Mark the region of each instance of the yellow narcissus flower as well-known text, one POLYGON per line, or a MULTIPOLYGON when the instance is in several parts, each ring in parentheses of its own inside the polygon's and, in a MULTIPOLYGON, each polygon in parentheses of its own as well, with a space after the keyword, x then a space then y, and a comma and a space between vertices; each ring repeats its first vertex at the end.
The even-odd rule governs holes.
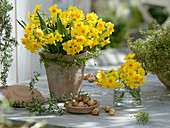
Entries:
POLYGON ((51 6, 49 9, 50 13, 52 18, 56 18, 57 16, 57 4, 54 4, 54 6, 51 6))
POLYGON ((35 42, 34 41, 33 46, 34 50, 38 51, 41 47, 42 49, 41 45, 40 45, 35 42))
POLYGON ((90 45, 90 49, 99 44, 100 43, 96 40, 92 41, 92 43, 90 45))
POLYGON ((144 80, 146 77, 147 76, 142 76, 141 75, 139 84, 141 85, 147 82, 144 80))
POLYGON ((68 51, 68 50, 70 47, 71 46, 67 43, 63 43, 62 42, 63 50, 68 51))
POLYGON ((33 32, 34 27, 35 29, 35 25, 31 23, 29 24, 25 24, 27 25, 23 28, 25 28, 25 32, 29 34, 32 34, 33 32))
POLYGON ((98 16, 93 12, 89 13, 88 13, 86 17, 88 21, 89 20, 96 21, 98 18, 98 16))
POLYGON ((81 44, 84 45, 84 44, 86 40, 87 39, 83 36, 76 36, 77 41, 81 44))
POLYGON ((121 72, 120 77, 122 82, 126 80, 126 74, 122 73, 121 72))
POLYGON ((77 11, 74 18, 76 18, 74 19, 78 21, 82 20, 83 16, 84 17, 83 11, 79 10, 80 11, 77 11))
POLYGON ((141 65, 138 61, 137 63, 135 59, 134 62, 134 69, 136 70, 140 68, 141 66, 141 65))
POLYGON ((103 70, 98 74, 101 74, 101 78, 100 76, 101 79, 105 79, 106 77, 105 71, 103 70))
POLYGON ((24 35, 25 38, 29 38, 29 36, 26 32, 24 35))
POLYGON ((109 74, 110 73, 115 72, 114 68, 110 69, 108 69, 108 76, 109 74))
POLYGON ((94 28, 95 27, 91 27, 90 25, 89 29, 88 38, 91 38, 93 35, 98 34, 94 28))
POLYGON ((100 83, 95 83, 100 87, 102 87, 102 84, 100 83))
POLYGON ((122 60, 126 60, 131 59, 136 55, 134 54, 132 54, 130 53, 122 60))
POLYGON ((70 40, 68 41, 67 42, 67 43, 70 47, 71 48, 75 50, 76 45, 80 44, 75 40, 70 40))
POLYGON ((110 76, 112 76, 116 79, 120 78, 119 77, 118 72, 114 71, 110 72, 107 74, 110 76))
POLYGON ((80 29, 82 27, 84 27, 84 23, 82 22, 75 22, 75 23, 74 27, 80 29))
POLYGON ((112 34, 113 33, 109 31, 105 31, 107 32, 102 33, 101 37, 104 39, 112 34))
POLYGON ((110 90, 111 90, 111 87, 107 84, 106 83, 106 88, 110 90))
POLYGON ((117 80, 112 76, 108 76, 107 78, 106 76, 106 81, 107 85, 111 86, 115 83, 113 82, 117 80))
POLYGON ((64 35, 62 35, 57 32, 55 36, 55 39, 58 43, 59 41, 62 42, 63 41, 62 36, 64 35))
POLYGON ((53 33, 51 33, 47 35, 47 38, 50 40, 54 40, 54 36, 53 33))
POLYGON ((70 48, 66 51, 68 55, 75 55, 76 52, 75 51, 73 48, 70 48))
POLYGON ((103 33, 101 32, 105 30, 105 24, 104 20, 103 22, 101 18, 100 20, 99 18, 98 23, 96 28, 98 29, 100 33, 103 33))
POLYGON ((134 79, 134 81, 139 82, 140 80, 140 75, 139 74, 135 74, 134 79))
POLYGON ((70 11, 75 11, 79 9, 75 6, 73 8, 72 4, 69 8, 70 11))
POLYGON ((83 45, 79 44, 77 44, 75 48, 76 53, 78 53, 83 50, 83 45))
POLYGON ((129 85, 133 82, 126 80, 124 82, 127 86, 131 86, 129 85))
POLYGON ((44 36, 43 32, 41 31, 43 30, 37 29, 35 31, 39 37, 40 37, 44 36))
POLYGON ((40 5, 36 5, 34 11, 32 12, 36 14, 36 11, 40 11, 39 10, 41 7, 41 3, 40 5))
POLYGON ((89 33, 89 28, 86 24, 86 26, 80 28, 81 35, 85 36, 86 38, 88 31, 89 33))
POLYGON ((110 38, 107 39, 107 40, 101 43, 102 47, 103 47, 108 44, 110 43, 110 38))
POLYGON ((27 21, 31 21, 29 22, 34 23, 35 22, 34 19, 34 15, 30 15, 29 10, 27 13, 27 21))
POLYGON ((117 85, 119 88, 123 87, 123 84, 120 82, 119 81, 117 85))
POLYGON ((55 44, 55 40, 54 35, 55 34, 51 33, 46 36, 47 37, 47 41, 46 44, 55 44))
POLYGON ((130 77, 135 77, 133 76, 137 73, 132 69, 129 69, 127 73, 127 76, 130 77))
POLYGON ((80 34, 80 29, 76 28, 73 28, 72 26, 71 30, 72 28, 71 32, 71 36, 74 37, 81 35, 80 34))
POLYGON ((142 75, 141 76, 145 75, 145 70, 141 68, 138 69, 138 74, 142 75))
POLYGON ((131 86, 129 87, 132 89, 140 87, 139 86, 139 85, 134 83, 129 85, 131 86))
POLYGON ((107 22, 109 23, 106 23, 107 29, 109 32, 114 32, 114 24, 111 23, 111 22, 107 22))
POLYGON ((42 46, 36 42, 38 41, 36 40, 30 40, 27 46, 26 44, 25 47, 28 51, 29 50, 33 53, 37 54, 38 52, 36 51, 40 51, 38 50, 42 48, 42 46))
POLYGON ((26 45, 28 42, 29 41, 25 38, 21 38, 21 40, 22 44, 26 45))
POLYGON ((84 43, 84 47, 89 46, 93 43, 91 40, 87 39, 88 40, 84 43))
POLYGON ((130 59, 126 61, 125 67, 128 69, 134 69, 135 67, 134 60, 130 59))

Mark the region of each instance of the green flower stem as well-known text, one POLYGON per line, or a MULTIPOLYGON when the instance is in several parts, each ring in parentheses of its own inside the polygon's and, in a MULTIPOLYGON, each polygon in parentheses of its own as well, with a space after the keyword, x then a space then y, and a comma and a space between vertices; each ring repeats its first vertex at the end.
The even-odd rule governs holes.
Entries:
MULTIPOLYGON (((125 90, 128 90, 131 96, 137 100, 135 101, 139 101, 141 99, 140 92, 140 88, 139 90, 135 90, 128 88, 130 87, 125 86, 125 90)), ((124 96, 126 91, 123 91, 119 97, 118 101, 120 102, 124 96)))
POLYGON ((124 96, 125 92, 122 92, 120 96, 118 101, 120 102, 124 96))

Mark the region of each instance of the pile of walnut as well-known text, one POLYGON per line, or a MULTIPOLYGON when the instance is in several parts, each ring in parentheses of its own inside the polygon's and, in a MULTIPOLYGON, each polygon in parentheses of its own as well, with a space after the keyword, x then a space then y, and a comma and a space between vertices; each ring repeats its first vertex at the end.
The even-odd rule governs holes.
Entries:
POLYGON ((106 106, 101 108, 104 110, 106 110, 104 111, 109 113, 109 115, 114 116, 115 114, 115 110, 113 108, 112 110, 110 106, 106 106))
MULTIPOLYGON (((112 110, 110 106, 106 106, 101 109, 106 110, 104 111, 109 113, 109 115, 114 116, 115 114, 115 110, 113 108, 112 110)), ((92 111, 92 115, 96 115, 95 116, 99 115, 100 111, 100 109, 98 108, 94 108, 92 111)))
POLYGON ((95 100, 91 99, 87 96, 82 96, 80 97, 79 97, 75 99, 73 99, 72 101, 68 101, 67 100, 66 105, 77 107, 85 107, 94 106, 97 102, 95 100))
POLYGON ((100 71, 98 68, 95 73, 95 74, 91 73, 87 74, 84 74, 84 80, 89 80, 87 81, 92 82, 97 81, 96 74, 99 73, 100 71))
POLYGON ((74 94, 70 93, 71 97, 71 99, 65 103, 67 105, 71 107, 88 107, 93 106, 98 103, 97 102, 97 101, 90 98, 91 97, 87 94, 89 93, 83 93, 81 92, 77 94, 76 93, 74 94))
MULTIPOLYGON (((70 100, 65 103, 67 105, 71 107, 86 107, 95 106, 93 105, 97 104, 96 100, 91 99, 89 95, 87 94, 89 93, 83 93, 81 92, 77 94, 76 93, 74 94, 70 93, 71 97, 70 100)), ((115 115, 115 111, 113 108, 112 110, 110 106, 106 106, 102 108, 104 111, 109 113, 109 115, 113 116, 115 115)), ((94 108, 91 113, 91 114, 95 116, 99 115, 100 111, 100 109, 98 108, 94 108)))

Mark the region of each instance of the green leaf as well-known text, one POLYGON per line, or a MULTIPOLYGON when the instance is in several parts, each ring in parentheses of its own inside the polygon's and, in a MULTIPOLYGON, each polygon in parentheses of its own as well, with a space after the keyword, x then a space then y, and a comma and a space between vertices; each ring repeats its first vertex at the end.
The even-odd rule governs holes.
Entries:
POLYGON ((121 101, 124 96, 125 92, 122 92, 120 96, 118 101, 121 101))
POLYGON ((22 20, 21 21, 26 27, 26 23, 22 20))
POLYGON ((25 28, 23 24, 17 20, 16 21, 22 26, 25 30, 25 28))
POLYGON ((39 11, 36 11, 38 15, 40 22, 41 28, 42 30, 46 28, 47 28, 47 27, 44 21, 38 12, 39 11))
POLYGON ((95 29, 97 27, 98 23, 98 21, 95 25, 95 29))
POLYGON ((59 14, 57 14, 57 29, 60 34, 65 35, 64 40, 68 40, 69 38, 68 34, 66 29, 62 23, 60 17, 59 19, 59 14))

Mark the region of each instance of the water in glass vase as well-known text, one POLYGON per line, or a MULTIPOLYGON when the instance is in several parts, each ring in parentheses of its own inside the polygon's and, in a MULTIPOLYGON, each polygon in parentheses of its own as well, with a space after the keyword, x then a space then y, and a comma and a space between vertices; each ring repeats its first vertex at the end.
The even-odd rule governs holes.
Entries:
POLYGON ((122 87, 124 88, 118 88, 114 89, 113 102, 114 105, 117 106, 129 107, 133 107, 136 106, 141 105, 141 100, 140 91, 141 89, 139 88, 135 89, 131 89, 127 87, 122 87))

